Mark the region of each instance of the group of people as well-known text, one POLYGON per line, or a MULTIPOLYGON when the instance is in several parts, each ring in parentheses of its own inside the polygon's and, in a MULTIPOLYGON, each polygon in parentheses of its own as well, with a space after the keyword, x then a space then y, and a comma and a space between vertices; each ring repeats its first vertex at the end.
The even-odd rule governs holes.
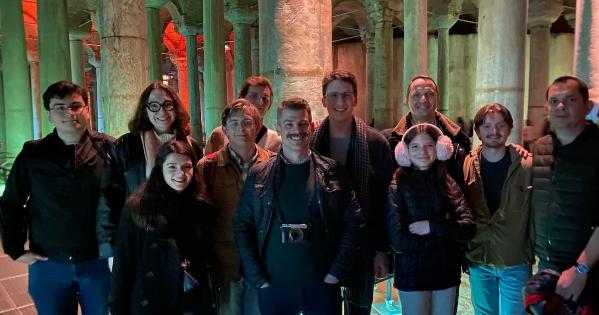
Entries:
POLYGON ((506 143, 515 123, 508 109, 500 104, 485 104, 474 116, 474 131, 482 143, 474 149, 461 127, 437 110, 439 91, 432 77, 417 76, 408 84, 406 101, 410 109, 393 129, 376 131, 354 114, 358 92, 356 79, 351 72, 336 70, 323 77, 322 102, 328 117, 314 122, 310 104, 302 98, 284 99, 277 107, 276 132, 265 127, 262 119, 272 104, 273 90, 265 77, 250 77, 243 83, 239 97, 224 108, 220 125, 209 135, 205 148, 190 136, 190 117, 176 93, 166 85, 154 82, 142 93, 127 133, 117 140, 89 129, 89 95, 83 88, 65 80, 51 85, 43 94, 44 107, 55 130, 42 139, 27 142, 15 160, 0 202, 0 224, 4 251, 15 260, 29 265, 29 291, 39 314, 76 314, 79 304, 83 314, 283 314, 370 314, 375 280, 392 274, 404 314, 455 314, 462 270, 469 274, 475 314, 550 314, 563 310, 588 314, 598 313, 599 292, 599 231, 599 128, 584 119, 592 105, 585 82, 573 76, 558 77, 548 88, 546 106, 551 131, 533 144, 531 154, 518 145, 506 143), (539 273, 531 275, 537 255, 539 273))

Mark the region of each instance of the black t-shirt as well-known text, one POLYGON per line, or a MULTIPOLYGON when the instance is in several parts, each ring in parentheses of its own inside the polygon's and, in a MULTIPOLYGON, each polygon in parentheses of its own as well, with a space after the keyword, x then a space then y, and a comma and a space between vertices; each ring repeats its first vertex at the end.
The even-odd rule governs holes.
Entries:
POLYGON ((491 215, 493 215, 497 210, 500 204, 503 185, 506 179, 508 170, 511 164, 510 154, 507 151, 503 158, 496 162, 488 162, 481 153, 481 175, 483 182, 486 201, 491 215))
POLYGON ((310 170, 310 161, 299 164, 283 164, 281 184, 278 190, 278 208, 275 213, 280 212, 284 220, 274 214, 266 245, 266 265, 273 285, 296 287, 306 286, 323 281, 326 274, 328 265, 325 257, 327 257, 324 230, 316 202, 311 200, 307 187, 310 170), (306 234, 307 242, 299 244, 282 243, 281 223, 292 224, 309 224, 309 228, 306 234))

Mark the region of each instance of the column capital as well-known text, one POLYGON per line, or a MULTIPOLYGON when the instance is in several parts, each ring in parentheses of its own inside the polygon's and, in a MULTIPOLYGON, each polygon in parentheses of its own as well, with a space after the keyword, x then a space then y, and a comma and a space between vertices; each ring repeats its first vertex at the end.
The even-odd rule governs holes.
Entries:
POLYGON ((252 10, 246 6, 237 5, 235 6, 226 6, 225 13, 225 18, 233 24, 244 24, 251 25, 257 22, 258 17, 257 12, 252 10))
POLYGON ((575 12, 572 12, 564 14, 564 16, 568 24, 571 28, 575 29, 576 25, 576 14, 575 12))
POLYGON ((561 14, 563 10, 563 6, 559 0, 538 0, 534 1, 531 1, 529 6, 528 23, 528 28, 541 27, 549 27, 558 19, 561 14))
POLYGON ((446 14, 438 15, 433 17, 429 20, 429 24, 437 29, 449 29, 457 22, 459 15, 459 14, 455 13, 457 14, 446 14))
POLYGON ((180 24, 176 24, 177 31, 182 35, 184 36, 197 35, 202 34, 202 26, 198 25, 192 25, 185 23, 178 23, 180 24))

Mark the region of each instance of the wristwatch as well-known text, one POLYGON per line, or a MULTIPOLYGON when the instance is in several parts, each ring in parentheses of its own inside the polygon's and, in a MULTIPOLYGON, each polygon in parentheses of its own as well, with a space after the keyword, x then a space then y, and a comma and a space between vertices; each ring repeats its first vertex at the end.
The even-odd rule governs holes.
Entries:
POLYGON ((581 263, 576 262, 575 265, 576 271, 580 274, 586 274, 589 272, 590 268, 587 264, 581 263))

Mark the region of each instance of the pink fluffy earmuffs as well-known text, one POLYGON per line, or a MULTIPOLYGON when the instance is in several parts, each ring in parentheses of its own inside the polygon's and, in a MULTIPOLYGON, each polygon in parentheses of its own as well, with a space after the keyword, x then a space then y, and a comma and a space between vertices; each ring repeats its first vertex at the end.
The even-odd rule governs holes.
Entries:
POLYGON ((406 130, 406 131, 402 137, 402 140, 396 145, 395 152, 395 158, 398 164, 403 167, 408 167, 412 164, 409 157, 408 146, 405 141, 405 136, 413 129, 419 126, 424 125, 432 127, 437 130, 439 136, 436 142, 436 150, 437 160, 444 161, 448 160, 452 155, 453 151, 453 147, 452 142, 450 138, 444 135, 440 128, 432 124, 425 123, 421 123, 413 126, 406 130))

